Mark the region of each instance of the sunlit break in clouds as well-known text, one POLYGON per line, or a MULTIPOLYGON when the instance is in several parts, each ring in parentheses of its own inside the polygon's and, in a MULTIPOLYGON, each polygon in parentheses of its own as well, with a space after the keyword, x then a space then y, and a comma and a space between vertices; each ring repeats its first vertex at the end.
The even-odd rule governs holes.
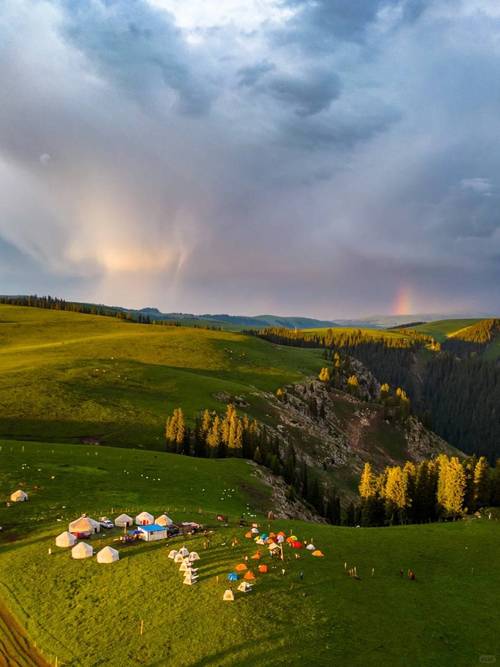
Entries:
POLYGON ((496 0, 315 0, 221 0, 213 4, 199 0, 4 0, 0 5, 0 277, 2 293, 42 293, 129 306, 154 305, 170 311, 298 314, 332 318, 414 310, 450 312, 500 310, 500 220, 499 215, 500 123, 498 81, 500 66, 500 12, 496 0))

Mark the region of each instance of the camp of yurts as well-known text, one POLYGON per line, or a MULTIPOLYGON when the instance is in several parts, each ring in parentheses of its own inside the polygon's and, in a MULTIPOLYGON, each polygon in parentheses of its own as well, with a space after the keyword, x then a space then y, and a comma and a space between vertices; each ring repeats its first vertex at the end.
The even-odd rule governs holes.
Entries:
POLYGON ((69 532, 68 531, 64 531, 56 537, 55 543, 57 547, 66 548, 74 546, 77 541, 76 537, 69 532))
POLYGON ((93 556, 93 548, 88 544, 84 542, 80 542, 73 547, 71 551, 71 555, 73 559, 83 559, 88 558, 93 556))
POLYGON ((137 515, 135 519, 136 525, 150 525, 154 523, 154 517, 153 515, 149 513, 144 511, 137 515))
POLYGON ((28 494, 22 490, 18 489, 10 495, 10 500, 13 502, 24 502, 28 500, 28 494))
POLYGON ((133 523, 133 518, 126 514, 120 514, 115 520, 115 526, 122 528, 130 527, 133 523))
POLYGON ((97 563, 111 563, 115 562, 119 560, 119 552, 115 549, 109 546, 106 546, 97 553, 97 563))

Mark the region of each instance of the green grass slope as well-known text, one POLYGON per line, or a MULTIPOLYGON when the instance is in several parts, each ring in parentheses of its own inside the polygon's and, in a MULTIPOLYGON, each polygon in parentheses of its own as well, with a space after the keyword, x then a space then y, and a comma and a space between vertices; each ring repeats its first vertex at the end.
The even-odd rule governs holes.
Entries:
POLYGON ((202 408, 224 408, 216 396, 222 392, 245 396, 250 404, 248 411, 259 418, 263 402, 252 394, 258 390, 273 391, 282 384, 297 381, 318 371, 322 364, 321 353, 317 351, 274 346, 257 338, 234 333, 183 327, 164 327, 133 324, 110 318, 68 312, 0 305, 0 435, 45 440, 75 440, 91 437, 110 444, 163 447, 163 428, 165 417, 174 407, 182 406, 187 416, 192 417, 202 408))
POLYGON ((429 335, 439 342, 443 342, 448 337, 454 334, 460 330, 475 324, 481 320, 476 318, 477 319, 454 319, 433 321, 413 327, 411 328, 423 334, 429 335))
MULTIPOLYGON (((243 461, 190 461, 179 456, 129 450, 3 441, 0 452, 0 494, 2 498, 21 483, 30 493, 30 502, 0 509, 0 523, 7 527, 0 537, 0 591, 2 600, 26 628, 50 663, 85 667, 142 665, 161 666, 333 665, 376 666, 468 666, 500 653, 500 640, 494 622, 500 585, 498 521, 483 519, 431 525, 373 529, 342 528, 276 520, 270 527, 295 532, 300 538, 311 540, 325 552, 325 559, 315 559, 303 550, 297 561, 288 547, 284 565, 270 563, 270 573, 258 576, 253 592, 248 595, 236 594, 235 602, 222 602, 228 572, 255 549, 235 524, 215 530, 211 548, 204 551, 201 537, 188 539, 188 547, 200 551, 200 582, 192 588, 183 585, 177 567, 167 557, 168 549, 181 543, 178 538, 165 543, 120 547, 120 562, 100 566, 95 559, 74 562, 66 550, 57 550, 52 539, 67 526, 65 521, 86 510, 95 514, 146 509, 155 512, 168 509, 176 519, 199 518, 208 522, 215 511, 256 513, 260 519, 269 502, 268 492, 252 474, 252 467, 243 461), (412 567, 418 576, 414 583, 398 573, 412 567), (344 566, 357 568, 359 580, 346 576, 344 566), (231 548, 231 538, 238 537, 241 543, 231 548)), ((95 548, 113 542, 113 535, 92 538, 95 548)))

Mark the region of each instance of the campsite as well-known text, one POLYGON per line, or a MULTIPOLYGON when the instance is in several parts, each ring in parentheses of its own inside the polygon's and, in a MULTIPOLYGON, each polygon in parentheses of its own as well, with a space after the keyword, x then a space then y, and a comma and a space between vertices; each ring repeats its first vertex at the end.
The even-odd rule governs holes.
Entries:
POLYGON ((489 629, 490 610, 495 606, 500 574, 494 555, 500 551, 499 521, 483 519, 422 526, 356 529, 284 520, 267 521, 269 491, 253 473, 253 466, 242 460, 197 460, 194 465, 185 457, 104 447, 1 441, 0 492, 7 498, 17 480, 28 491, 29 501, 0 506, 0 524, 6 526, 0 549, 0 578, 3 598, 49 663, 86 666, 144 664, 220 665, 301 664, 306 661, 322 664, 380 665, 382 655, 393 665, 404 665, 417 654, 425 665, 471 665, 479 655, 499 648, 489 629), (123 531, 137 528, 129 525, 96 532, 86 539, 93 551, 91 558, 71 559, 71 547, 57 548, 54 540, 85 512, 91 518, 106 516, 116 520, 123 513, 134 519, 145 510, 155 518, 165 513, 176 522, 196 521, 210 531, 209 540, 203 532, 147 542, 141 539, 125 546, 118 541, 123 531), (168 555, 183 548, 198 553, 196 585, 183 585, 184 574, 168 555), (269 545, 256 542, 284 532, 284 561, 269 554, 269 545), (107 547, 117 550, 120 559, 99 564, 96 554, 107 547), (315 558, 306 545, 312 543, 324 556, 315 558), (406 578, 408 568, 416 572, 416 582, 406 578), (239 588, 244 581, 252 587, 248 593, 239 588), (223 600, 226 591, 230 590, 235 600, 223 600), (348 576, 348 570, 355 567, 358 577, 348 576), (226 514, 227 526, 215 517, 226 514), (250 570, 256 579, 244 578, 250 570), (468 623, 471 612, 477 622, 468 623), (227 580, 234 571, 238 579, 227 580), (415 614, 417 604, 423 613, 415 614))

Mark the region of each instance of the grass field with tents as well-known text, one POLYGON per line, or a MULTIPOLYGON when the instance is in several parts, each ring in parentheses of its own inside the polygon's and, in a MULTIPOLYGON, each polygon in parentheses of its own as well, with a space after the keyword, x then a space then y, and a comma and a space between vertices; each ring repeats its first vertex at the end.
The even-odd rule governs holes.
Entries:
POLYGON ((242 460, 195 460, 173 455, 103 447, 2 441, 0 453, 0 494, 3 500, 19 487, 28 493, 29 501, 0 507, 0 578, 1 598, 51 664, 92 666, 155 665, 181 664, 185 666, 283 664, 348 665, 478 665, 482 656, 500 656, 500 639, 490 624, 500 588, 500 533, 498 520, 483 518, 444 524, 363 529, 334 527, 295 521, 267 521, 266 514, 272 507, 269 488, 258 479, 253 466, 242 460), (156 515, 166 511, 177 520, 196 520, 214 528, 210 549, 204 549, 204 536, 122 546, 112 540, 120 531, 95 535, 89 541, 97 550, 109 544, 120 550, 120 561, 100 565, 95 558, 72 560, 68 550, 55 547, 55 537, 83 512, 114 517, 124 511, 133 516, 144 509, 156 515), (267 560, 269 573, 257 574, 252 593, 239 593, 226 576, 258 548, 237 523, 241 514, 267 532, 280 530, 314 543, 325 555, 316 559, 303 548, 297 560, 292 549, 285 549, 285 563, 267 560), (169 550, 185 545, 200 554, 198 584, 184 587, 178 568, 168 557, 169 550), (229 515, 228 528, 214 521, 217 512, 229 515), (222 600, 227 588, 234 590, 235 601, 222 600), (359 579, 347 576, 346 570, 355 566, 359 579), (408 568, 415 570, 416 582, 405 577, 408 568))

